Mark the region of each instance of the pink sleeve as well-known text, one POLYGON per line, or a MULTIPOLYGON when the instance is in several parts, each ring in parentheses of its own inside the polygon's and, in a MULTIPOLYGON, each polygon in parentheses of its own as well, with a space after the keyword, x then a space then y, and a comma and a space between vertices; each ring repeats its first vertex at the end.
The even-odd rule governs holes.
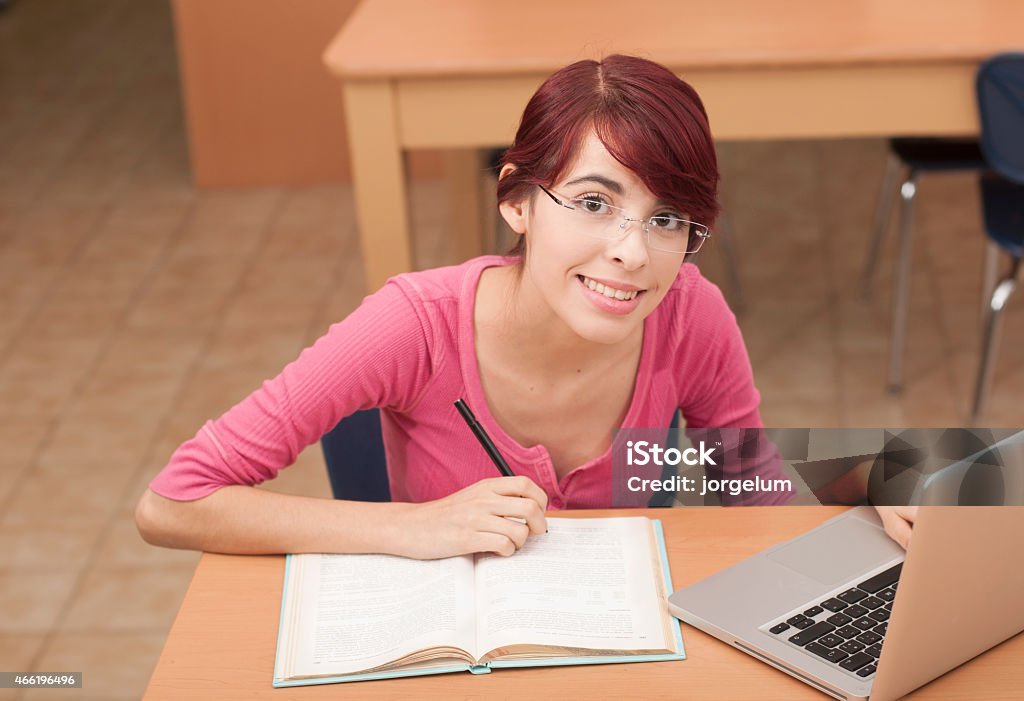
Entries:
POLYGON ((412 407, 424 391, 432 374, 427 332, 415 304, 397 283, 391 282, 365 300, 349 317, 331 326, 328 332, 279 373, 215 421, 206 421, 194 438, 179 446, 163 470, 150 483, 151 490, 168 498, 186 501, 202 498, 222 487, 236 484, 253 485, 275 477, 279 470, 293 463, 302 449, 317 441, 343 417, 363 408, 388 407, 400 411, 412 407))
MULTIPOLYGON (((709 476, 731 478, 751 478, 756 475, 769 482, 785 478, 780 453, 763 432, 763 423, 759 411, 760 395, 754 384, 753 372, 740 329, 719 290, 709 283, 705 282, 693 291, 701 295, 703 304, 699 304, 700 319, 706 323, 691 330, 691 336, 703 336, 706 342, 699 344, 699 358, 689 364, 689 374, 684 368, 682 378, 689 377, 696 392, 690 392, 690 405, 684 408, 688 435, 694 443, 707 436, 701 429, 737 428, 755 430, 722 432, 728 457, 719 471, 708 467, 709 476), (747 454, 750 445, 756 446, 756 450, 747 454)), ((722 505, 774 505, 787 503, 795 494, 791 489, 777 492, 756 492, 751 495, 733 496, 727 493, 721 496, 722 505)))
POLYGON ((695 323, 688 324, 685 333, 688 337, 685 350, 680 354, 681 366, 677 370, 681 385, 688 388, 686 404, 681 407, 689 427, 737 427, 758 428, 763 426, 759 411, 760 395, 755 386, 750 361, 735 317, 717 288, 702 279, 689 292, 699 297, 691 306, 692 319, 695 323))

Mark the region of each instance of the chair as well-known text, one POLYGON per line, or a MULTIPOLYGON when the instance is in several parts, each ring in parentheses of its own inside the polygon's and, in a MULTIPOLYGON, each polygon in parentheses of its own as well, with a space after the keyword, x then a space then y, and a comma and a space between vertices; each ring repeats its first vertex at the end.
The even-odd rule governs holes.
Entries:
POLYGON ((977 141, 972 139, 894 138, 889 141, 890 154, 876 210, 872 237, 863 277, 863 290, 865 297, 869 295, 882 244, 887 228, 894 198, 898 190, 901 199, 900 218, 900 239, 895 288, 893 294, 893 305, 888 387, 891 392, 898 392, 902 386, 902 363, 908 318, 912 255, 913 209, 919 175, 930 173, 981 170, 986 166, 977 141), (906 170, 906 175, 896 187, 901 170, 906 170))
POLYGON ((380 412, 377 408, 357 412, 343 419, 330 431, 321 438, 321 443, 334 499, 374 502, 390 502, 391 498, 381 426, 380 412))
POLYGON ((1021 260, 1024 250, 1024 53, 1006 53, 990 58, 982 64, 975 79, 981 130, 981 149, 991 170, 980 175, 980 185, 986 233, 989 239, 984 278, 987 304, 985 315, 981 357, 976 384, 971 418, 975 426, 981 419, 991 384, 998 343, 1002 313, 1009 298, 1017 287, 1021 260), (996 282, 999 251, 1010 255, 1010 270, 996 282))

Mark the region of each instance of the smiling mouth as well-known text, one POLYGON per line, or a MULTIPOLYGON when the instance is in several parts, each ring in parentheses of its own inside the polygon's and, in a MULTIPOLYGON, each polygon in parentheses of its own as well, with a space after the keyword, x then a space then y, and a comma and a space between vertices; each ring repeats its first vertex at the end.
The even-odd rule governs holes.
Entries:
POLYGON ((591 290, 603 295, 611 299, 622 301, 629 301, 646 291, 643 290, 632 290, 628 291, 614 288, 604 285, 582 275, 576 275, 582 284, 591 290))

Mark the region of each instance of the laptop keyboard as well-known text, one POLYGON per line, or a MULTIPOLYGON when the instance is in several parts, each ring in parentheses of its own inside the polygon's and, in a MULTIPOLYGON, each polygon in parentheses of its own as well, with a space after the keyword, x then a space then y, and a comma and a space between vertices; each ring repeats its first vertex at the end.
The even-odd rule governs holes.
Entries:
POLYGON ((900 563, 832 596, 811 603, 797 612, 792 612, 784 619, 767 624, 764 628, 769 633, 862 679, 872 678, 876 671, 902 567, 900 563))

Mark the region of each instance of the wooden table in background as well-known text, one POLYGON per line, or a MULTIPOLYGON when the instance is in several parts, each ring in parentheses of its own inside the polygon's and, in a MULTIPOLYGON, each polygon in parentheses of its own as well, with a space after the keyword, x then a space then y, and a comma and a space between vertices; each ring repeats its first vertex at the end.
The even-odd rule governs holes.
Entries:
MULTIPOLYGON (((344 698, 375 699, 453 699, 470 698, 596 700, 607 698, 769 700, 825 699, 820 692, 689 626, 683 626, 686 661, 523 669, 502 669, 480 676, 464 673, 353 683, 275 689, 271 687, 283 582, 283 556, 230 556, 205 554, 202 558, 144 695, 145 700, 212 699, 232 701, 344 698)), ((842 511, 842 507, 721 508, 558 512, 561 517, 645 515, 662 520, 674 587, 688 585, 765 548, 805 531, 842 511)), ((1019 635, 924 687, 908 699, 1017 699, 1024 684, 1024 635, 1019 635)))
POLYGON ((493 202, 484 203, 479 194, 480 148, 510 144, 526 101, 545 77, 572 61, 618 53, 636 54, 664 63, 696 87, 706 104, 715 136, 720 140, 790 139, 911 135, 970 135, 978 131, 972 80, 981 59, 1003 50, 1024 49, 1024 2, 1017 0, 755 0, 572 1, 522 0, 512 3, 483 0, 364 0, 325 51, 324 62, 342 82, 348 125, 358 223, 369 289, 376 289, 391 275, 413 269, 403 149, 446 149, 457 254, 464 258, 480 253, 481 221, 493 213, 493 202))

